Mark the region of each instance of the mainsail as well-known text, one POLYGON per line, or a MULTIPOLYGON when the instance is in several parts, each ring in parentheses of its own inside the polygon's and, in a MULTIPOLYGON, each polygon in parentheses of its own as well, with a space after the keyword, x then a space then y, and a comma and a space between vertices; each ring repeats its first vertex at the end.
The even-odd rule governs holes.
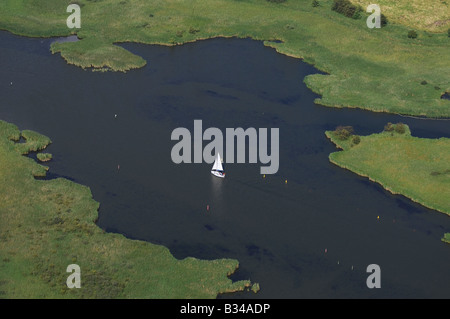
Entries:
POLYGON ((218 153, 213 166, 212 170, 223 171, 222 163, 221 161, 220 154, 218 153))

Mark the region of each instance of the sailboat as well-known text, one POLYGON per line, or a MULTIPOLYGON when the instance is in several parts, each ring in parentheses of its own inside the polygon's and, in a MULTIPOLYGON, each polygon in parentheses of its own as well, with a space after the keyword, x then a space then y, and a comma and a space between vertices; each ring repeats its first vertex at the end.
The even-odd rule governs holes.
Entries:
POLYGON ((225 173, 222 166, 222 163, 219 152, 218 154, 217 152, 217 156, 214 163, 213 167, 211 171, 212 174, 218 177, 224 178, 225 177, 225 173))

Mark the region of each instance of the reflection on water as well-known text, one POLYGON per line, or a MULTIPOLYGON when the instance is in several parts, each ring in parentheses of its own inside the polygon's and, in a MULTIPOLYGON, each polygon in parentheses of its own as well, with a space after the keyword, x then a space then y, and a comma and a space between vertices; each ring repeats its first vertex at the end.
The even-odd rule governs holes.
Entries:
POLYGON ((223 207, 223 198, 224 194, 223 189, 223 184, 225 183, 225 179, 220 178, 216 177, 211 174, 211 186, 212 202, 213 206, 216 206, 223 207))
POLYGON ((56 43, 75 42, 79 41, 79 40, 77 36, 78 35, 71 35, 66 37, 62 37, 54 38, 51 43, 51 44, 56 43))

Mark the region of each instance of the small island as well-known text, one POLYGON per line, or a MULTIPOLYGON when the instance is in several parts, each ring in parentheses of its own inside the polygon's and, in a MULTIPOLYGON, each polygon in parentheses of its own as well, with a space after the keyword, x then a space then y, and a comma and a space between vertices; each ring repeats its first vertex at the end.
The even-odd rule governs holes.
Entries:
POLYGON ((51 160, 52 158, 52 154, 50 153, 38 153, 37 155, 37 159, 41 162, 47 162, 51 160))

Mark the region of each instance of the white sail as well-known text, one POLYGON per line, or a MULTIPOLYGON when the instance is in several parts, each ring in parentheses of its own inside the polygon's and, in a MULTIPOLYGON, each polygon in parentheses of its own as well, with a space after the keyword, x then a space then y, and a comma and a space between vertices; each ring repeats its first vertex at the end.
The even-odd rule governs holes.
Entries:
POLYGON ((222 163, 221 161, 220 154, 218 153, 213 166, 212 170, 224 171, 223 170, 222 163))

